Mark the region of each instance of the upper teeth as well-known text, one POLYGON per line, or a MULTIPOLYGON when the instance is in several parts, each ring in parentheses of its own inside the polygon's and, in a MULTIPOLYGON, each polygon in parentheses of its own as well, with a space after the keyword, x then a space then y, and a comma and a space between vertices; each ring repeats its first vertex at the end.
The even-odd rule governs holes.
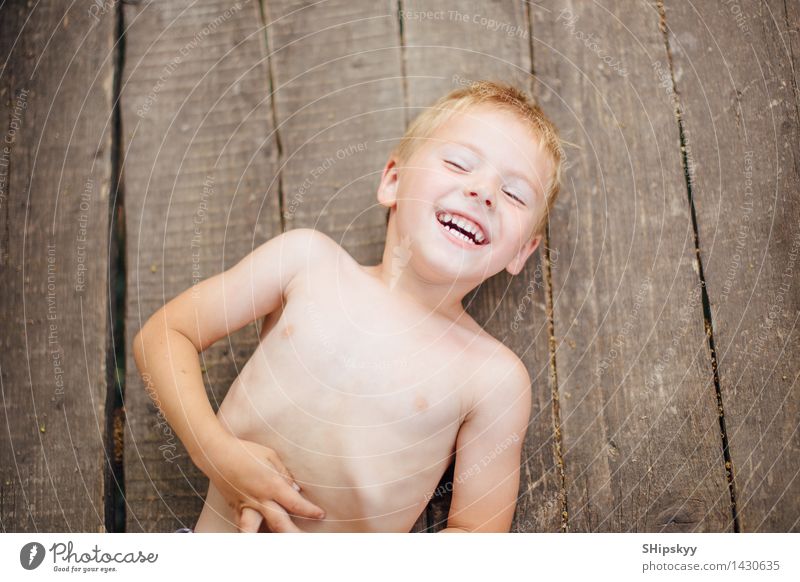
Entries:
POLYGON ((445 223, 451 223, 456 225, 460 228, 473 234, 473 235, 478 243, 484 242, 485 237, 480 227, 470 220, 460 216, 456 216, 446 212, 444 212, 439 215, 440 220, 445 223))

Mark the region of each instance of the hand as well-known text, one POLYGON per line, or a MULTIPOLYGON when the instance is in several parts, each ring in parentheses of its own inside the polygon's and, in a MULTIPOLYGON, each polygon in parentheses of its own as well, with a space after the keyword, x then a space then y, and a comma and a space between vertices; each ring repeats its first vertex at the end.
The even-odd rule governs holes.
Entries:
POLYGON ((202 454, 195 461, 212 482, 236 513, 238 529, 243 532, 258 532, 262 517, 272 532, 298 532, 302 531, 291 521, 289 514, 315 519, 325 518, 324 511, 300 495, 300 489, 293 477, 274 450, 256 443, 236 438, 232 435, 221 433, 203 447, 202 454))

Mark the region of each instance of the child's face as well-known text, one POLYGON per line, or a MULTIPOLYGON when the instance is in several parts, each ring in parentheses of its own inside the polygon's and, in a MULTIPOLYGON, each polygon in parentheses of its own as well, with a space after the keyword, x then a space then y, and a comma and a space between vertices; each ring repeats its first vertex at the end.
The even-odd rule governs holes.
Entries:
POLYGON ((551 168, 549 159, 530 132, 526 123, 513 113, 482 104, 454 115, 444 124, 402 164, 391 158, 385 168, 378 196, 381 203, 389 207, 396 206, 394 218, 398 241, 411 241, 410 258, 419 274, 430 281, 463 280, 480 282, 506 268, 512 275, 521 272, 527 259, 541 240, 541 235, 531 239, 534 227, 545 211, 544 190, 551 168), (451 233, 443 223, 452 220, 442 213, 456 214, 473 219, 466 230, 479 230, 469 241, 451 233))

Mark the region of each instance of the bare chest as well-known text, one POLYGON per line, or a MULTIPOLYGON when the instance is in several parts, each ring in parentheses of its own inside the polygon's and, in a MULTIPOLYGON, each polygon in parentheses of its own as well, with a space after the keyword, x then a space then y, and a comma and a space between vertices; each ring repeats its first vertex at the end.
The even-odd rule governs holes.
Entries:
POLYGON ((247 408, 250 430, 264 431, 266 426, 278 436, 295 435, 313 439, 319 447, 330 447, 331 454, 341 455, 344 449, 358 455, 387 453, 414 443, 453 441, 470 403, 475 367, 474 350, 463 345, 463 329, 460 335, 441 321, 413 317, 383 297, 371 295, 362 289, 339 288, 339 292, 309 286, 296 289, 232 388, 239 395, 234 397, 247 408))

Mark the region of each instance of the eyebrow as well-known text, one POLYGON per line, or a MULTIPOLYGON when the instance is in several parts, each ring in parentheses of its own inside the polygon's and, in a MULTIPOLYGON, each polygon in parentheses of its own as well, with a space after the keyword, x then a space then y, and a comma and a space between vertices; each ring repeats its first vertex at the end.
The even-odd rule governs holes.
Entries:
MULTIPOLYGON (((523 173, 512 170, 508 172, 503 172, 503 174, 520 179, 526 183, 530 188, 534 197, 538 195, 538 191, 535 186, 532 180, 530 179, 523 173)), ((454 140, 451 143, 464 147, 472 151, 485 160, 487 157, 484 151, 479 147, 475 145, 454 140)))

